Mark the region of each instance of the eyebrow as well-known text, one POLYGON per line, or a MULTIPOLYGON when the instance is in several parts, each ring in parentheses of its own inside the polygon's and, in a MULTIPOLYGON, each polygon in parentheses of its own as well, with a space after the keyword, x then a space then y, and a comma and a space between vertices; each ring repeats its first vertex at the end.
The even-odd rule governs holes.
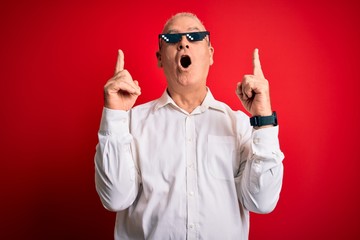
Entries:
MULTIPOLYGON (((173 29, 169 29, 167 32, 167 34, 180 33, 180 31, 173 29)), ((191 27, 187 29, 187 32, 194 31, 194 30, 198 31, 202 31, 197 27, 191 27)))

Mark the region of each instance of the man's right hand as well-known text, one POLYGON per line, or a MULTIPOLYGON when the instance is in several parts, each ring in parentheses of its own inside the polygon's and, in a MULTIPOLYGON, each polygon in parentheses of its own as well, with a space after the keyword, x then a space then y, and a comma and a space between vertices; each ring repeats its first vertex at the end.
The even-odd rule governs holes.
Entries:
POLYGON ((124 110, 126 111, 131 109, 134 105, 138 97, 141 93, 141 90, 139 86, 138 81, 132 79, 131 75, 128 71, 124 69, 124 54, 121 49, 118 52, 118 57, 114 76, 108 80, 104 87, 104 106, 107 108, 117 110, 124 110))

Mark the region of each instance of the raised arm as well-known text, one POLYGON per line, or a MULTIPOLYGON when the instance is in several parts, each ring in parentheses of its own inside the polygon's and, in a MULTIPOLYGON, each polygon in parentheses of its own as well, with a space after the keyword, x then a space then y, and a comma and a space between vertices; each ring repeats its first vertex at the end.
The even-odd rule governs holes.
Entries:
POLYGON ((98 136, 99 142, 96 147, 95 164, 95 179, 96 189, 101 200, 105 208, 111 211, 119 211, 130 206, 136 198, 139 186, 139 174, 135 164, 135 159, 131 150, 132 136, 129 131, 129 115, 128 110, 131 109, 140 93, 140 89, 137 81, 133 81, 131 76, 127 70, 124 70, 124 57, 123 53, 120 49, 116 66, 115 75, 106 84, 104 88, 104 96, 105 102, 98 136))

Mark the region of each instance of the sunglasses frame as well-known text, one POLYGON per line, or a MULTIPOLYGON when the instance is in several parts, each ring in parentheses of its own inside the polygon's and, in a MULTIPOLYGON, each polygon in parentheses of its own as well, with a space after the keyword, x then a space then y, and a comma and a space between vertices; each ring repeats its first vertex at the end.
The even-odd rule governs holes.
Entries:
POLYGON ((160 34, 158 35, 159 41, 159 50, 161 46, 160 47, 161 40, 169 44, 174 44, 180 42, 183 36, 185 35, 188 41, 193 42, 198 41, 202 41, 207 35, 209 38, 209 45, 210 43, 210 32, 208 31, 201 31, 197 32, 193 32, 177 33, 160 34), (194 38, 194 37, 198 37, 199 38, 194 38))

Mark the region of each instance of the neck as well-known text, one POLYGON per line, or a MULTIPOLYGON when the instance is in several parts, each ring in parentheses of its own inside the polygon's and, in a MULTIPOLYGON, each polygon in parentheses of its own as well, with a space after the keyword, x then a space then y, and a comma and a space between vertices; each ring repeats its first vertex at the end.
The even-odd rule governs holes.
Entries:
POLYGON ((196 107, 200 106, 206 96, 207 90, 206 86, 204 86, 198 89, 188 89, 176 90, 169 87, 167 88, 168 92, 171 97, 178 106, 189 113, 191 113, 196 107))

